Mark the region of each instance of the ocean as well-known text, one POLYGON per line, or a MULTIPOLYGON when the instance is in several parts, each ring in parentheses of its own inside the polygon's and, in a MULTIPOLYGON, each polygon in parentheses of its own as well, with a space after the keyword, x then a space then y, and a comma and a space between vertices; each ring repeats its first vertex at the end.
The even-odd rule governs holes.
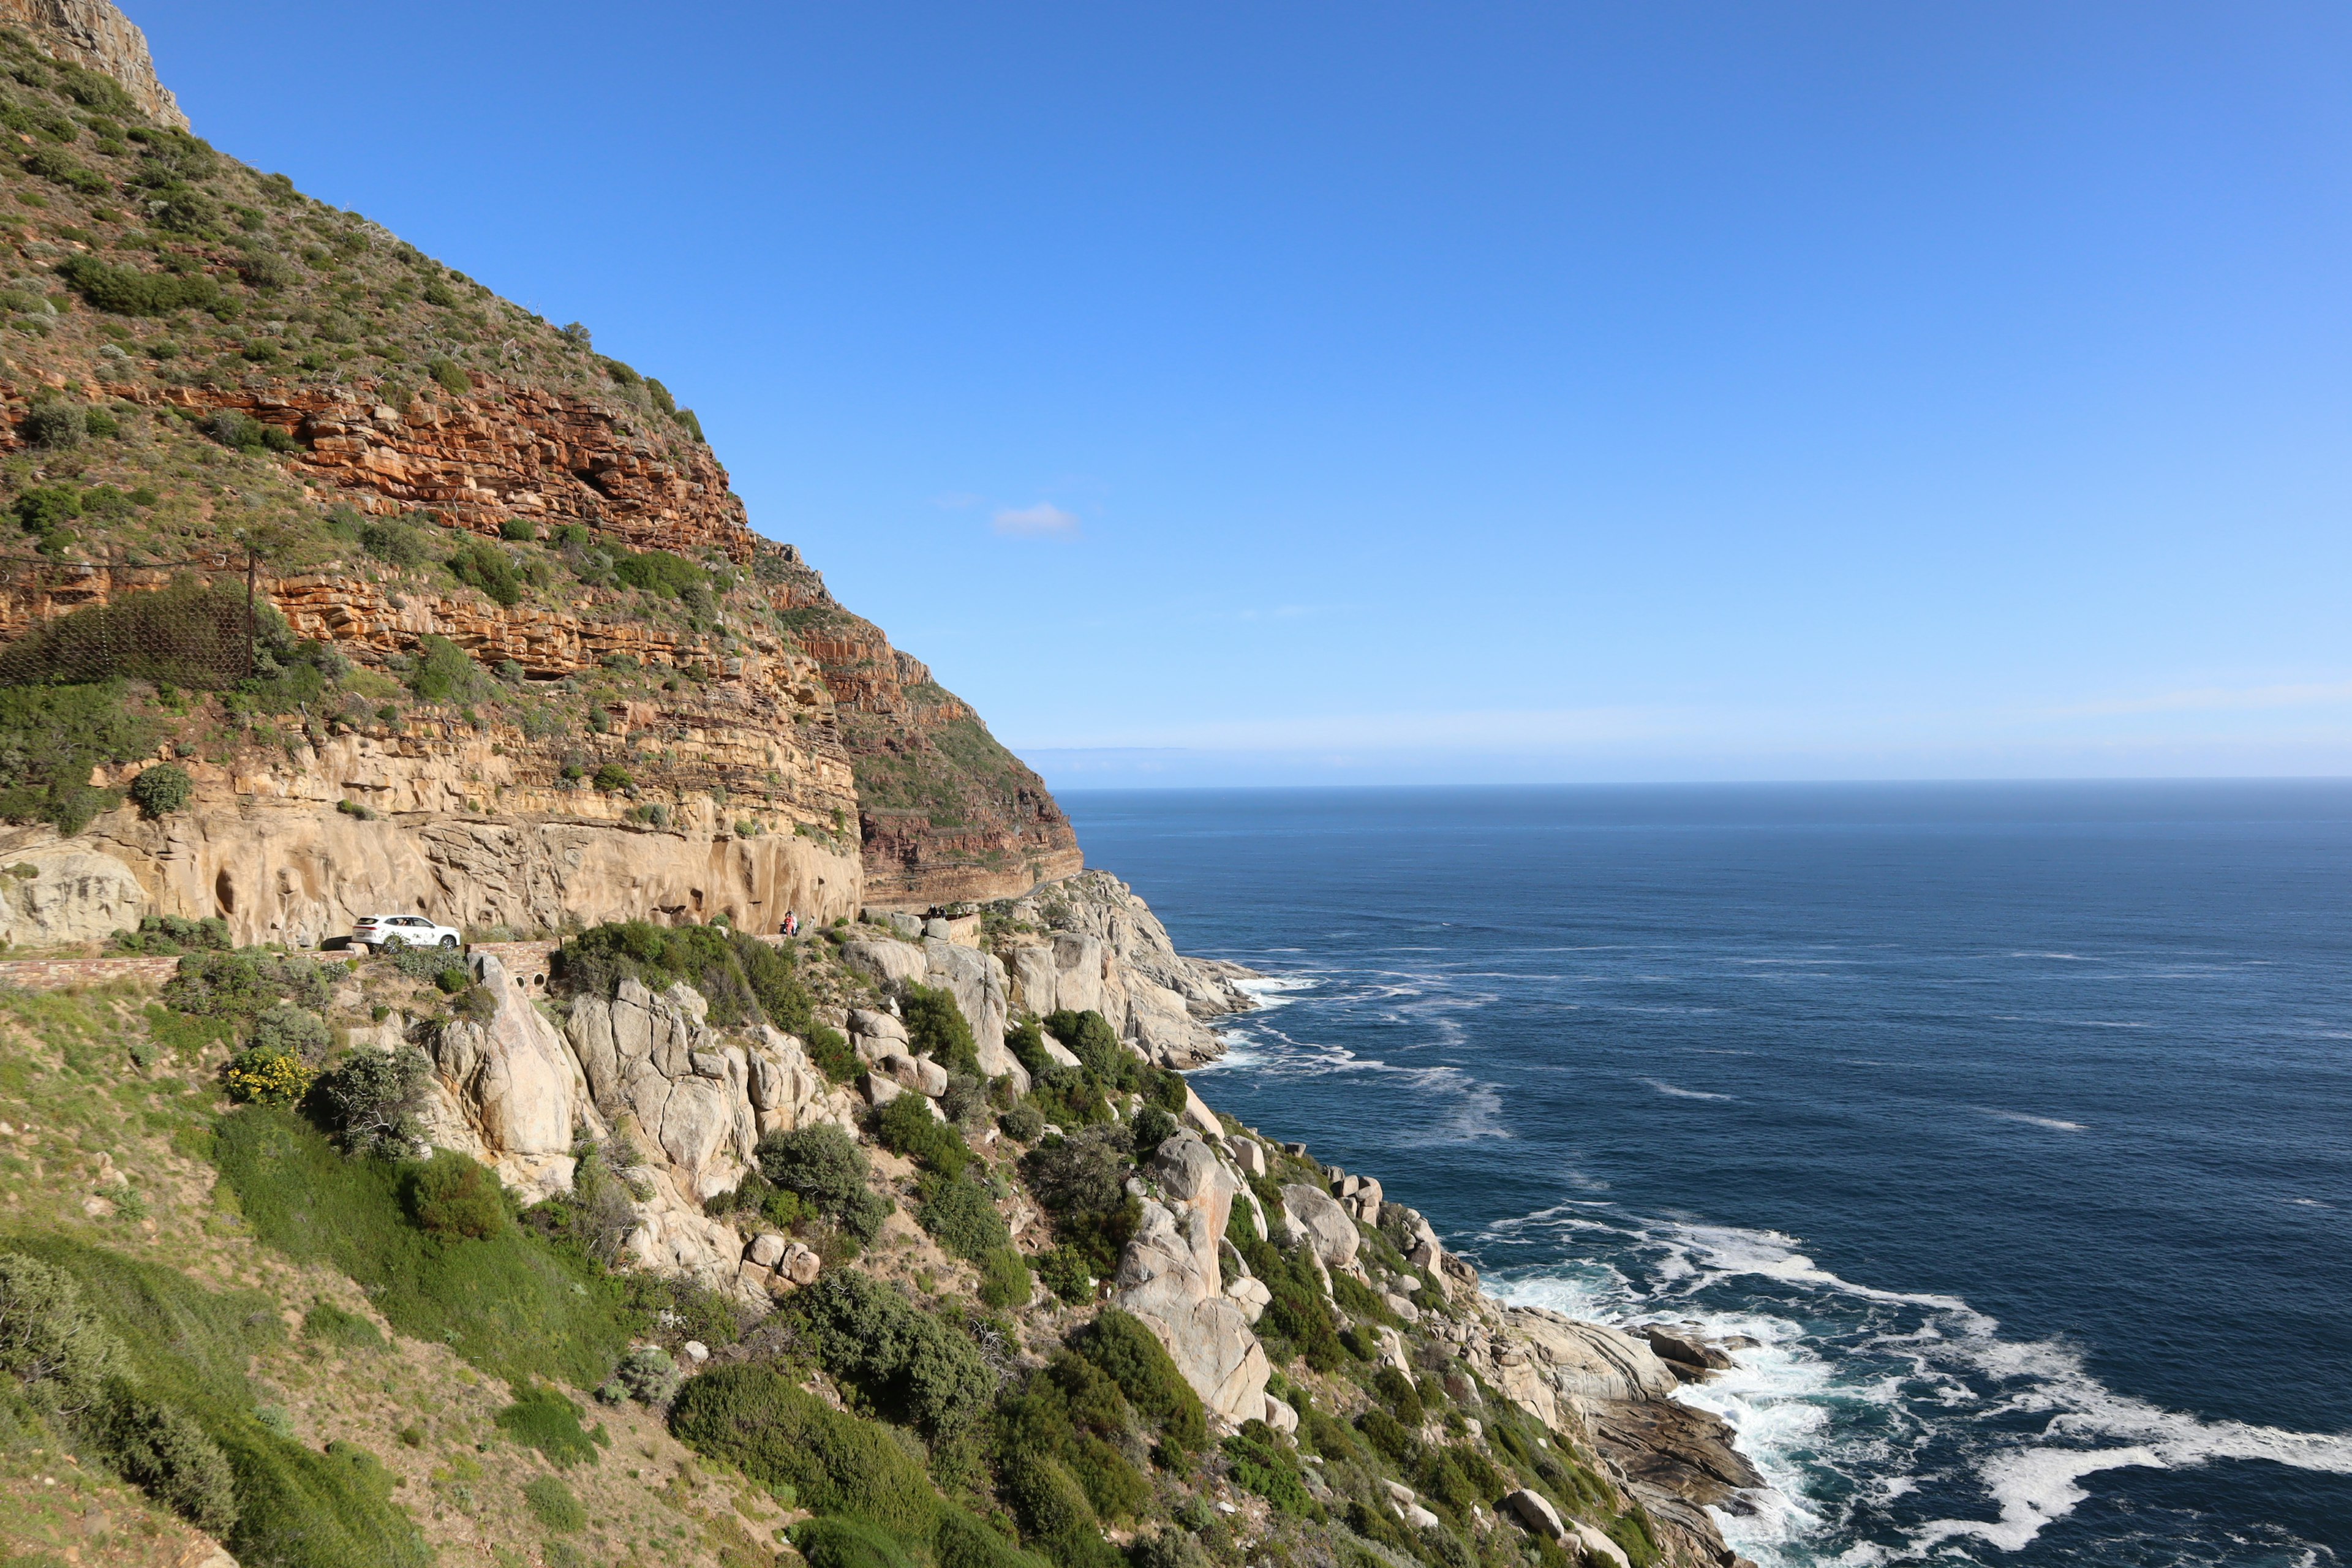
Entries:
POLYGON ((1735 1372, 1683 1395, 1725 1415, 1773 1487, 1726 1537, 1764 1566, 1934 1562, 2016 1564, 2331 1563, 2352 1546, 2352 784, 2289 782, 1092 792, 1062 795, 1092 864, 1130 881, 1188 951, 1264 971, 1264 1009, 1233 1021, 1226 1060, 1195 1076, 1212 1103, 1420 1207, 1503 1297, 1613 1322, 1675 1320, 1758 1341, 1735 1372))

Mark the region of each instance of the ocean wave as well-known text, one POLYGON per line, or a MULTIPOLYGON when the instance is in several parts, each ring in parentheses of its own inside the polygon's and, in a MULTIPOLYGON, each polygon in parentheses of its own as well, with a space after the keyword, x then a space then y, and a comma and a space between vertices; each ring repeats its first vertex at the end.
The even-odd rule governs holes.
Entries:
POLYGON ((1638 1079, 1661 1094, 1674 1098, 1701 1100, 1724 1101, 1733 1100, 1737 1097, 1727 1094, 1691 1089, 1670 1084, 1657 1079, 1644 1078, 1638 1079))
POLYGON ((1991 1119, 2036 1126, 2053 1131, 2075 1132, 2088 1131, 2087 1125, 2080 1122, 2035 1115, 2028 1113, 1984 1107, 1971 1107, 1979 1114, 1991 1119))
MULTIPOLYGON (((1688 1221, 1635 1218, 1601 1203, 1570 1200, 1486 1226, 1476 1240, 1489 1249, 1546 1242, 1573 1257, 1498 1268, 1487 1285, 1501 1299, 1631 1328, 1650 1321, 1694 1324, 1707 1341, 1748 1340, 1732 1369, 1675 1395, 1725 1419, 1769 1486, 1742 1497, 1749 1511, 1715 1515, 1728 1544, 1764 1568, 1860 1568, 1935 1558, 1970 1562, 1968 1543, 2016 1552, 2090 1498, 2089 1478, 2124 1468, 2180 1468, 2248 1459, 2335 1475, 2352 1475, 2352 1435, 2304 1432, 2197 1416, 2114 1392, 2088 1371, 2082 1352, 2062 1342, 2006 1339, 1998 1320, 1954 1296, 1866 1286, 1822 1268, 1785 1234, 1688 1221)), ((2182 1561, 2236 1561, 2230 1542, 2179 1552, 2182 1561)), ((2284 1537, 2264 1550, 2310 1551, 2310 1544, 2284 1537)))

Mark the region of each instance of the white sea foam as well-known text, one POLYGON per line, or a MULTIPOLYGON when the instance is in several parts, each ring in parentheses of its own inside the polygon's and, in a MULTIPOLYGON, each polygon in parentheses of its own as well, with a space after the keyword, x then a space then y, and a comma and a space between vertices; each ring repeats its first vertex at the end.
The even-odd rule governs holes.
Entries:
POLYGON ((2303 1432, 2200 1418, 2116 1393, 2089 1373, 2080 1351, 2059 1342, 2004 1339, 1998 1321, 1955 1297, 1863 1286, 1820 1267, 1789 1236, 1738 1227, 1633 1218, 1604 1204, 1572 1200, 1488 1226, 1480 1240, 1522 1244, 1556 1234, 1572 1259, 1496 1273, 1488 1285, 1502 1299, 1631 1327, 1651 1321, 1696 1323, 1706 1340, 1749 1339, 1733 1369, 1675 1396, 1723 1417, 1769 1486, 1743 1499, 1750 1511, 1716 1515, 1727 1543, 1765 1568, 1971 1560, 1969 1543, 2017 1552, 2090 1497, 2089 1478, 2124 1467, 2181 1468, 2223 1460, 2264 1460, 2312 1471, 2352 1475, 2352 1435, 2303 1432), (1895 1539, 1841 1540, 1857 1504, 1887 1505, 1928 1485, 1975 1492, 1984 1511, 1945 1504, 1938 1516, 1893 1528, 1895 1539), (1764 1280, 1762 1299, 1739 1280, 1764 1280))
POLYGON ((1996 1120, 2036 1126, 2055 1131, 2076 1132, 2087 1131, 2087 1124, 2021 1112, 1984 1107, 1972 1107, 1979 1114, 1996 1120))
POLYGON ((1737 1098, 1727 1094, 1690 1089, 1673 1085, 1659 1079, 1644 1078, 1638 1080, 1667 1097, 1701 1100, 1727 1101, 1737 1098))

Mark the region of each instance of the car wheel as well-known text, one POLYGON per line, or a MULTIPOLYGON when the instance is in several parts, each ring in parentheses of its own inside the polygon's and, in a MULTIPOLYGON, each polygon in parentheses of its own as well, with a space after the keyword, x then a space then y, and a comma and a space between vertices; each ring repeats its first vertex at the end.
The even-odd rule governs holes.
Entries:
POLYGON ((387 935, 381 940, 378 950, 380 953, 388 955, 396 953, 404 950, 407 944, 404 939, 396 935, 387 935))
POLYGON ((439 940, 438 945, 444 949, 456 949, 458 945, 457 938, 453 935, 443 935, 439 940))

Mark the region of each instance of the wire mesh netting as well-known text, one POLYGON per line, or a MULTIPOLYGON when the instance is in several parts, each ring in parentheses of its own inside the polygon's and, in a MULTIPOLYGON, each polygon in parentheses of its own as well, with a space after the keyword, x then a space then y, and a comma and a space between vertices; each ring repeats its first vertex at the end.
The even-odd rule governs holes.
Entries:
POLYGON ((0 584, 9 624, 30 626, 0 649, 0 686, 92 683, 120 678, 197 689, 226 689, 254 674, 257 605, 252 562, 220 557, 128 566, 0 557, 0 584))

